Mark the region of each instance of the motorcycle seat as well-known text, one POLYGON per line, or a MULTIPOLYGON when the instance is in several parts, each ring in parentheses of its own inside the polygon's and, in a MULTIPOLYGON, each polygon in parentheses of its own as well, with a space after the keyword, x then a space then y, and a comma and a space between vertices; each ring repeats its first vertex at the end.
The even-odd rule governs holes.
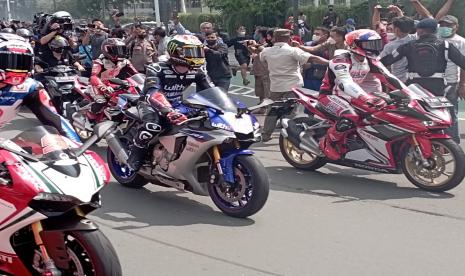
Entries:
POLYGON ((307 96, 309 96, 313 98, 318 98, 319 96, 319 91, 311 90, 312 89, 301 88, 297 88, 297 92, 298 91, 302 93, 307 96))
POLYGON ((78 77, 78 80, 81 84, 88 85, 90 84, 89 79, 90 78, 82 77, 78 77))

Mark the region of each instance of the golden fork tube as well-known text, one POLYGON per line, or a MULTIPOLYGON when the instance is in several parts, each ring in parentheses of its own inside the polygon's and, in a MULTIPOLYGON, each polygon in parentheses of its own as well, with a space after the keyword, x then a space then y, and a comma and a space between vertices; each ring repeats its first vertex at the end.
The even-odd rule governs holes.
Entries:
POLYGON ((415 135, 413 133, 412 135, 412 139, 415 145, 415 146, 419 146, 419 144, 417 140, 415 135))
POLYGON ((218 146, 214 146, 213 149, 213 153, 214 161, 217 167, 218 171, 220 175, 223 175, 223 173, 220 162, 221 156, 220 152, 218 148, 218 146))
POLYGON ((38 245, 41 251, 44 262, 50 261, 49 260, 50 258, 47 252, 42 240, 40 236, 40 232, 44 231, 43 230, 42 226, 40 221, 32 224, 32 229, 34 236, 36 244, 38 245))

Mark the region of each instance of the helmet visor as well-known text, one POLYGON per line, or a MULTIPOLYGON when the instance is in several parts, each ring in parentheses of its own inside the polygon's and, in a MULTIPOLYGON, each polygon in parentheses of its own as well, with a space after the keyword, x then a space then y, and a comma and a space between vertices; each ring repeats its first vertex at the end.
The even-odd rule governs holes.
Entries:
POLYGON ((126 58, 128 55, 127 47, 124 45, 119 45, 117 46, 108 46, 107 51, 108 49, 108 53, 113 57, 118 58, 126 58))
POLYGON ((383 43, 381 39, 375 39, 377 40, 360 41, 356 41, 356 45, 366 51, 377 52, 381 52, 383 49, 383 43))
POLYGON ((190 46, 186 47, 183 47, 183 53, 185 58, 204 58, 205 56, 203 48, 198 46, 190 46))
POLYGON ((28 72, 32 71, 33 67, 33 55, 25 53, 16 53, 1 51, 0 54, 0 69, 2 70, 16 72, 28 72))

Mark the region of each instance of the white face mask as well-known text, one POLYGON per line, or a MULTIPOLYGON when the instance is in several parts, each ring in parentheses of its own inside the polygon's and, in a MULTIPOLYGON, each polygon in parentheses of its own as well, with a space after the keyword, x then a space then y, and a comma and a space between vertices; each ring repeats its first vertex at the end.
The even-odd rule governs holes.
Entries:
POLYGON ((332 38, 330 37, 327 41, 330 43, 328 44, 335 45, 336 43, 336 41, 332 38))
POLYGON ((321 37, 317 35, 313 35, 312 37, 312 41, 314 42, 318 42, 321 38, 321 37))
POLYGON ((387 34, 387 38, 389 41, 393 41, 397 38, 395 33, 388 32, 387 34))

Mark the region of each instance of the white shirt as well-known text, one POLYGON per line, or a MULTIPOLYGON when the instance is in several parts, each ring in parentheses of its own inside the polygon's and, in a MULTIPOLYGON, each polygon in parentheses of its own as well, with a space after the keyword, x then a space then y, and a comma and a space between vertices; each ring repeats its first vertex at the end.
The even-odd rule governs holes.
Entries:
MULTIPOLYGON (((460 80, 460 68, 454 63, 450 60, 448 58, 447 67, 445 73, 447 83, 458 83, 460 80)), ((452 44, 459 50, 462 55, 465 55, 465 38, 462 37, 457 34, 449 38, 444 39, 452 44)))
POLYGON ((308 62, 309 59, 312 55, 296 47, 292 47, 286 43, 282 42, 273 44, 275 46, 266 48, 260 53, 260 60, 266 62, 267 61, 270 78, 270 88, 271 92, 286 92, 291 91, 292 87, 303 85, 303 79, 300 70, 300 66, 308 62))
MULTIPOLYGON (((383 50, 380 55, 380 59, 390 54, 400 46, 408 43, 413 40, 416 40, 417 38, 416 34, 410 34, 402 38, 398 39, 397 39, 386 44, 383 50)), ((408 62, 406 56, 399 61, 391 65, 391 70, 392 74, 404 82, 408 79, 408 62)))

